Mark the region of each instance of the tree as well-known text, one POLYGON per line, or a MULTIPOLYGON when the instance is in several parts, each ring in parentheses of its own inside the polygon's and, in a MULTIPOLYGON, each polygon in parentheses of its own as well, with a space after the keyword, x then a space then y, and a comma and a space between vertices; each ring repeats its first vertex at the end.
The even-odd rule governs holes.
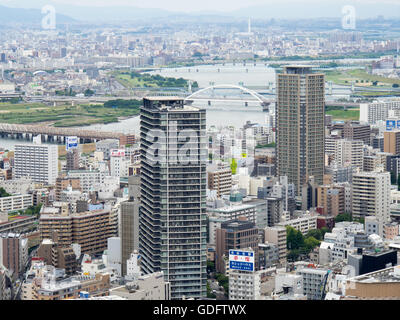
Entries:
POLYGON ((399 88, 399 84, 396 83, 391 86, 394 88, 399 88))
POLYGON ((207 298, 216 298, 216 295, 210 291, 212 290, 211 289, 209 284, 208 281, 206 286, 207 288, 207 298))
POLYGON ((84 92, 84 94, 86 97, 89 96, 93 96, 95 92, 94 91, 90 89, 86 89, 84 92))
POLYGON ((301 232, 297 230, 290 226, 288 226, 286 227, 287 233, 287 249, 291 250, 298 249, 303 246, 304 246, 304 237, 301 232))
POLYGON ((296 250, 290 250, 287 255, 287 260, 290 261, 296 261, 299 257, 300 253, 298 249, 294 249, 296 250))
POLYGON ((315 238, 311 236, 311 237, 306 238, 304 242, 305 246, 306 249, 307 247, 308 253, 312 251, 315 247, 319 246, 320 242, 315 238))
POLYGON ((322 234, 321 230, 317 229, 312 229, 311 231, 310 229, 306 235, 306 240, 311 237, 312 237, 318 240, 322 240, 323 237, 322 234))
POLYGON ((3 197, 8 197, 12 195, 8 193, 7 193, 5 189, 1 187, 0 190, 0 198, 3 197))
POLYGON ((325 233, 330 232, 330 229, 327 227, 323 227, 320 229, 321 235, 321 240, 325 239, 324 238, 325 233))
POLYGON ((210 273, 215 272, 215 263, 211 261, 207 261, 207 271, 210 273))
POLYGON ((344 214, 340 214, 335 217, 335 222, 349 221, 353 221, 352 220, 351 214, 345 213, 344 214))

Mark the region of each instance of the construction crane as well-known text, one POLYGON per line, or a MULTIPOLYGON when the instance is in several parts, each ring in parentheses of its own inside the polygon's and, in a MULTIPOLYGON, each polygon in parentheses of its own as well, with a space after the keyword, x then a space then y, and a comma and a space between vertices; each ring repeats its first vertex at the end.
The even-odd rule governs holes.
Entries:
POLYGON ((322 281, 321 282, 319 289, 316 294, 316 300, 324 300, 326 295, 326 286, 328 279, 329 276, 331 272, 331 270, 327 270, 327 272, 324 277, 322 281))

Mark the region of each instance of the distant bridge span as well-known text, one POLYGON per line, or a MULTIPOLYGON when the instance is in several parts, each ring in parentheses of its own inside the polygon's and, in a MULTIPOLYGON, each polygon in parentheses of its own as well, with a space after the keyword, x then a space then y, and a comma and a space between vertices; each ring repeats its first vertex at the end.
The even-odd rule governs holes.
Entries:
POLYGON ((247 93, 254 97, 261 105, 269 105, 271 101, 266 100, 263 96, 254 91, 239 85, 226 84, 223 84, 219 85, 214 85, 201 89, 197 91, 185 98, 185 100, 190 100, 195 97, 197 96, 201 93, 211 89, 218 88, 231 88, 238 89, 247 93))
POLYGON ((125 135, 123 133, 99 131, 78 129, 74 128, 58 128, 45 125, 28 125, 12 124, 0 123, 0 134, 8 134, 19 135, 23 134, 40 135, 38 134, 44 135, 61 137, 76 136, 82 139, 92 140, 115 139, 119 139, 125 135))

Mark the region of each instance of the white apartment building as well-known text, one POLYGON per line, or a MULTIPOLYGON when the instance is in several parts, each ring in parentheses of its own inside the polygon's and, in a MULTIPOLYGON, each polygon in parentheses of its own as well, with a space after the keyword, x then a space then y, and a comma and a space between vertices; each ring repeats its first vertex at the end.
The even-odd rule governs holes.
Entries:
POLYGON ((231 205, 216 209, 212 209, 208 208, 207 212, 214 215, 218 215, 220 218, 228 220, 235 220, 239 218, 240 217, 246 217, 248 221, 250 221, 256 223, 256 205, 240 204, 231 203, 231 205))
POLYGON ((259 300, 260 298, 261 283, 260 276, 260 272, 258 271, 249 272, 236 270, 229 270, 229 300, 259 300))
POLYGON ((264 230, 264 237, 266 242, 275 244, 278 248, 279 254, 279 260, 282 265, 286 262, 287 249, 286 228, 282 226, 275 226, 273 227, 266 227, 264 230))
POLYGON ((320 294, 321 285, 323 282, 324 278, 328 271, 324 269, 317 269, 305 267, 298 270, 295 274, 301 275, 303 280, 303 294, 306 295, 308 300, 317 300, 320 294))
POLYGON ((360 121, 365 123, 374 124, 378 121, 381 120, 385 121, 389 115, 389 110, 396 110, 400 109, 400 100, 396 100, 388 101, 377 101, 370 103, 364 103, 360 104, 360 121))
POLYGON ((310 214, 306 214, 298 218, 285 221, 277 224, 279 226, 284 226, 282 227, 290 226, 302 232, 303 236, 307 234, 309 230, 317 229, 317 216, 309 215, 310 214))
POLYGON ((68 177, 75 178, 79 178, 80 180, 80 184, 83 193, 88 193, 92 191, 99 191, 94 189, 96 188, 94 187, 104 183, 104 177, 105 177, 104 173, 99 171, 100 170, 73 170, 68 172, 68 177))
POLYGON ((349 167, 347 166, 357 167, 361 169, 363 168, 363 161, 364 157, 363 146, 363 141, 359 140, 338 139, 331 137, 327 137, 325 140, 325 152, 328 153, 333 154, 335 162, 338 167, 349 167))
POLYGON ((389 222, 390 218, 390 213, 391 193, 390 191, 391 185, 389 172, 361 172, 353 175, 352 207, 353 215, 355 217, 361 217, 369 215, 376 216, 379 221, 383 223, 389 222))
POLYGON ((13 212, 13 211, 24 210, 33 205, 33 195, 31 194, 26 194, 22 195, 15 195, 7 197, 1 197, 0 200, 0 211, 13 212))
POLYGON ((35 182, 49 185, 55 185, 56 179, 58 175, 58 145, 32 144, 17 144, 15 147, 14 174, 14 178, 29 177, 35 182))
POLYGON ((117 155, 115 156, 111 156, 110 159, 110 175, 114 177, 125 177, 129 176, 129 170, 128 170, 130 163, 131 165, 130 159, 125 158, 125 156, 121 155, 117 155))

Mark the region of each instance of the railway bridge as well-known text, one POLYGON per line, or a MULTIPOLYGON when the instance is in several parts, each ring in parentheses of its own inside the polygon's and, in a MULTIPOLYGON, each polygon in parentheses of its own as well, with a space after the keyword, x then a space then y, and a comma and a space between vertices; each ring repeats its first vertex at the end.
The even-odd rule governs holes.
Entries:
POLYGON ((56 141, 60 143, 65 143, 66 137, 71 136, 76 136, 80 139, 80 143, 88 143, 106 139, 120 139, 127 136, 125 134, 121 133, 79 129, 73 128, 58 128, 45 125, 30 125, 12 124, 0 123, 0 137, 10 137, 18 139, 32 140, 33 136, 40 135, 42 136, 42 141, 56 141))

